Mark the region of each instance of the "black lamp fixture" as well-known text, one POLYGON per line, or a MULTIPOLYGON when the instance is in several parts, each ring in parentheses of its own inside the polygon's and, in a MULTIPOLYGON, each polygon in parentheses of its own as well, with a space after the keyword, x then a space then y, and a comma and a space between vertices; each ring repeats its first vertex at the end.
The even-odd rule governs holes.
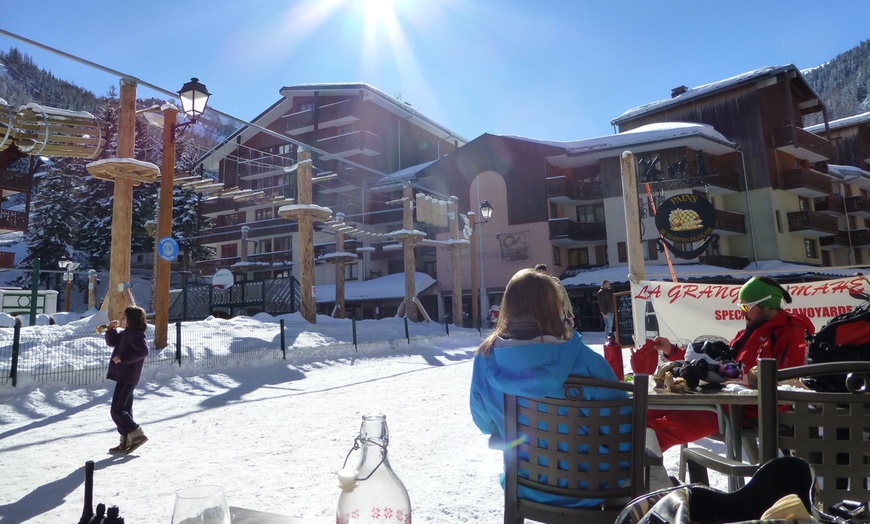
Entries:
POLYGON ((175 130, 183 129, 190 125, 195 123, 197 120, 205 111, 210 94, 204 84, 200 83, 198 78, 193 77, 190 81, 184 84, 178 92, 181 101, 182 111, 189 119, 188 121, 183 123, 174 125, 175 130))
POLYGON ((493 209, 492 205, 487 201, 489 200, 484 200, 479 207, 482 218, 484 222, 488 222, 492 215, 493 209))

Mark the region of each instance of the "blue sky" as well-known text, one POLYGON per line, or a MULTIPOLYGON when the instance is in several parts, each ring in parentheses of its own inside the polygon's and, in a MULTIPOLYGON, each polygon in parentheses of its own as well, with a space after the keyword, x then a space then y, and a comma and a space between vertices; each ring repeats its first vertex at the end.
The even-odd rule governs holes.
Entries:
MULTIPOLYGON (((210 105, 224 112, 249 121, 278 99, 281 86, 328 82, 364 82, 400 99, 469 140, 486 132, 552 140, 576 140, 613 133, 610 121, 632 107, 669 97, 671 88, 681 85, 693 87, 768 65, 794 64, 801 69, 819 65, 870 38, 870 3, 865 0, 808 1, 802 0, 661 1, 643 0, 253 0, 246 1, 200 0, 139 2, 44 0, 30 6, 8 0, 0 0, 0 28, 173 91, 194 75, 213 93, 210 105)), ((117 78, 0 34, 0 50, 16 46, 53 74, 102 95, 117 78)), ((139 97, 157 95, 140 86, 139 97)))

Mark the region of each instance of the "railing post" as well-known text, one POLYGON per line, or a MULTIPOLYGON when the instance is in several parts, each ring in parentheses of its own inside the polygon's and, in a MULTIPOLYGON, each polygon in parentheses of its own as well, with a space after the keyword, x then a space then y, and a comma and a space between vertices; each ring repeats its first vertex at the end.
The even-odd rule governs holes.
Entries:
POLYGON ((285 320, 281 318, 279 322, 280 328, 280 342, 284 361, 286 359, 286 352, 285 329, 285 320))
POLYGON ((357 339, 356 322, 355 318, 352 318, 352 336, 353 344, 356 351, 357 349, 357 339))
POLYGON ((20 347, 20 341, 21 323, 20 319, 16 318, 15 321, 13 336, 12 356, 11 371, 10 377, 14 388, 17 384, 17 369, 20 347))
POLYGON ((445 331, 447 336, 449 336, 449 322, 445 319, 444 323, 445 327, 445 331))
POLYGON ((403 317, 404 322, 404 326, 406 338, 409 344, 410 344, 410 337, 409 332, 408 319, 407 317, 403 317))
POLYGON ((181 322, 177 320, 176 325, 176 359, 180 368, 181 365, 181 322))

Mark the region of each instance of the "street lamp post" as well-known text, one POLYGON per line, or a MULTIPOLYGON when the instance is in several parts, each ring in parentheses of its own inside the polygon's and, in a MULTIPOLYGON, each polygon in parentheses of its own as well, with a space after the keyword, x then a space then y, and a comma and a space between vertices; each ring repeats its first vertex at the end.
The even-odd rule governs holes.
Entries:
POLYGON ((66 260, 61 260, 58 264, 60 268, 64 269, 63 280, 66 284, 65 301, 65 311, 70 312, 71 287, 74 276, 73 272, 80 266, 80 263, 76 263, 66 260))
MULTIPOLYGON (((204 85, 199 82, 197 78, 192 78, 190 82, 185 83, 179 92, 183 112, 190 120, 181 124, 176 123, 178 109, 168 104, 163 107, 164 120, 163 153, 157 222, 157 231, 155 242, 159 242, 166 237, 171 239, 172 229, 172 213, 176 147, 176 131, 183 129, 195 123, 199 116, 205 111, 210 94, 204 85)), ((156 253, 154 260, 155 284, 154 288, 155 336, 154 341, 156 349, 164 349, 167 344, 170 273, 171 262, 156 253)))
MULTIPOLYGON (((484 279, 483 249, 482 236, 478 231, 478 226, 488 222, 492 215, 493 209, 492 205, 486 200, 479 205, 481 221, 473 221, 472 228, 472 234, 477 237, 477 246, 471 238, 471 254, 472 280, 471 284, 472 290, 472 321, 475 327, 482 328, 482 323, 481 318, 483 314, 488 314, 489 306, 484 279), (478 262, 479 272, 476 271, 475 262, 478 262), (477 286, 478 275, 479 274, 479 290, 477 286), (473 260, 476 255, 478 260, 473 260), (478 293, 479 295, 479 309, 478 304, 478 293)), ((469 214, 474 217, 473 213, 469 214)))

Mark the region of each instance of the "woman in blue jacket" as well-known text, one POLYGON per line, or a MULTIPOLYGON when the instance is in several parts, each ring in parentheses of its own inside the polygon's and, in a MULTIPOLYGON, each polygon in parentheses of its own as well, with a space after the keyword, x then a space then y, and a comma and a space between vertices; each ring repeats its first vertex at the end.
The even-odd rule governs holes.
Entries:
MULTIPOLYGON (((485 339, 478 349, 474 360, 470 399, 471 414, 475 423, 484 434, 504 437, 503 393, 533 398, 550 397, 564 398, 562 387, 567 377, 571 375, 617 380, 613 371, 605 359, 582 342, 582 336, 564 321, 558 289, 549 275, 525 268, 516 273, 507 284, 502 301, 498 322, 492 334, 485 339)), ((535 501, 565 507, 593 507, 601 501, 551 496, 520 486, 519 497, 535 501)), ((626 392, 595 388, 583 388, 584 398, 593 399, 624 397, 626 392)))
POLYGON ((146 325, 146 314, 143 308, 135 306, 127 306, 120 321, 112 320, 105 335, 106 344, 114 348, 109 363, 107 378, 116 381, 111 407, 111 415, 120 435, 120 442, 118 446, 109 449, 109 453, 129 453, 143 444, 148 440, 141 428, 134 420, 132 407, 135 387, 139 382, 145 359, 149 352, 145 335, 146 325), (119 326, 124 330, 116 331, 119 326))

